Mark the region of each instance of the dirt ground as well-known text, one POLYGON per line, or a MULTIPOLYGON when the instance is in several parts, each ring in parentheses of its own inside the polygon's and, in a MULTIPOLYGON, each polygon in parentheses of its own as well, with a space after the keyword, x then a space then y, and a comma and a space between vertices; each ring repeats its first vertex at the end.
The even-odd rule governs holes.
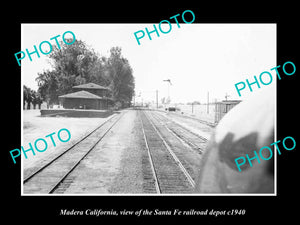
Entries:
MULTIPOLYGON (((23 171, 25 172, 37 166, 41 163, 48 160, 58 154, 69 146, 70 146, 74 143, 81 137, 88 133, 107 120, 111 117, 103 118, 79 118, 57 117, 40 117, 40 110, 23 110, 23 122, 22 141, 22 145, 25 150, 30 148, 28 143, 31 143, 33 147, 35 142, 38 138, 42 138, 47 141, 48 147, 44 152, 35 151, 35 156, 31 151, 27 152, 27 160, 22 152, 22 161, 23 171), (57 136, 57 132, 64 127, 69 130, 71 134, 71 138, 70 141, 64 143, 60 141, 57 136), (46 138, 44 137, 54 132, 56 132, 53 136, 56 146, 54 147, 51 141, 50 137, 46 138)), ((44 147, 42 145, 41 149, 44 147)))
POLYGON ((81 162, 76 171, 74 171, 73 176, 76 177, 73 182, 65 193, 66 194, 83 194, 88 193, 97 194, 120 193, 142 193, 141 154, 141 150, 136 139, 136 120, 138 119, 134 110, 128 110, 116 125, 109 132, 87 157, 81 162))
MULTIPOLYGON (((88 156, 84 159, 73 173, 73 181, 64 194, 140 194, 144 193, 143 186, 143 165, 142 161, 145 150, 143 146, 144 140, 141 130, 140 118, 135 110, 126 110, 123 117, 120 120, 107 134, 88 156)), ((34 143, 37 138, 44 138, 48 141, 48 149, 44 152, 36 152, 36 155, 32 155, 32 152, 28 152, 28 160, 22 155, 24 177, 37 169, 41 165, 52 159, 77 141, 82 137, 110 118, 76 118, 54 117, 40 117, 39 110, 27 110, 23 112, 23 148, 28 149, 30 143, 34 143), (57 146, 53 148, 50 138, 45 138, 46 135, 56 132, 63 128, 69 129, 71 136, 71 141, 64 143, 60 142, 56 134, 53 136, 57 146)), ((212 130, 206 125, 195 123, 195 121, 182 117, 169 115, 165 115, 187 128, 208 138, 212 130)))
POLYGON ((193 132, 209 140, 214 129, 214 128, 202 123, 188 117, 182 116, 175 113, 169 113, 159 112, 160 111, 156 112, 159 113, 164 116, 168 117, 168 118, 184 127, 193 132))

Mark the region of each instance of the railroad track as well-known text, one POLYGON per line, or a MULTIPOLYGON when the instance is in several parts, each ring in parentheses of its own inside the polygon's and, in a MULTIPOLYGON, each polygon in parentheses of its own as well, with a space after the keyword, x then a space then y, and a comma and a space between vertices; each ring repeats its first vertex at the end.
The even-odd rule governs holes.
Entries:
POLYGON ((160 114, 151 112, 151 116, 153 117, 163 126, 170 132, 174 134, 182 143, 188 146, 192 149, 201 154, 202 154, 206 147, 208 140, 200 135, 193 132, 184 127, 178 123, 175 122, 171 120, 160 114))
POLYGON ((120 113, 122 114, 117 114, 99 126, 77 142, 65 151, 29 175, 24 178, 23 183, 23 190, 24 194, 30 194, 34 193, 38 194, 42 194, 63 193, 70 185, 73 181, 74 178, 71 174, 72 172, 80 163, 94 148, 105 136, 119 120, 120 120, 124 113, 120 113))
POLYGON ((164 138, 161 133, 153 122, 149 117, 144 111, 139 111, 139 116, 141 121, 143 134, 145 140, 148 156, 149 161, 152 172, 152 177, 150 177, 148 173, 144 178, 146 183, 155 186, 156 193, 160 194, 181 193, 179 194, 191 193, 193 192, 195 184, 194 180, 179 158, 176 155, 170 146, 164 138), (146 182, 148 178, 150 181, 146 182))

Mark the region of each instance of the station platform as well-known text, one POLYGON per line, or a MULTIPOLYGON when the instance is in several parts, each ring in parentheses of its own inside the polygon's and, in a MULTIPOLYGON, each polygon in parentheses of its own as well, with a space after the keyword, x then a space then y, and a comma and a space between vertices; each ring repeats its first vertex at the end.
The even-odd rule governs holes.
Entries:
POLYGON ((41 109, 40 112, 42 117, 92 117, 90 118, 96 117, 101 118, 105 118, 113 114, 115 112, 111 110, 98 110, 70 109, 41 109))

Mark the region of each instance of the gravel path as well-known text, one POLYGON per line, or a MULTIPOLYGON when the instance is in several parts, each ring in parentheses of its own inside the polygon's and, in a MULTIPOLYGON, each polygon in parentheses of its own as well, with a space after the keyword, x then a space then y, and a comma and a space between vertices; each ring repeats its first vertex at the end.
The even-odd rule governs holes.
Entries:
POLYGON ((129 110, 121 119, 92 151, 80 164, 76 170, 72 175, 76 177, 73 182, 65 193, 67 194, 80 193, 104 194, 113 193, 142 193, 142 175, 141 150, 138 143, 138 137, 135 133, 139 131, 136 128, 137 122, 136 111, 129 110))

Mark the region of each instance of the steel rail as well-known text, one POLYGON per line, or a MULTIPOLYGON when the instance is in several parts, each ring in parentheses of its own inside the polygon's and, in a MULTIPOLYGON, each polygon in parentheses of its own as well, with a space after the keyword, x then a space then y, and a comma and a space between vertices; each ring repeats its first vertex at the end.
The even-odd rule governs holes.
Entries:
POLYGON ((194 189, 195 185, 195 182, 183 165, 171 148, 167 143, 163 137, 162 136, 160 132, 156 127, 149 117, 144 111, 145 116, 148 120, 164 144, 166 148, 170 154, 173 158, 174 160, 181 170, 186 177, 188 181, 194 189))
POLYGON ((73 165, 73 166, 60 180, 50 189, 49 194, 52 194, 59 186, 65 179, 80 163, 95 147, 106 135, 114 126, 121 118, 124 114, 123 114, 118 117, 116 121, 114 121, 112 125, 104 132, 104 134, 99 137, 99 138, 93 146, 78 160, 76 164, 73 165))
MULTIPOLYGON (((173 130, 167 126, 164 122, 157 114, 154 117, 151 113, 152 118, 154 118, 163 126, 171 133, 183 144, 193 150, 197 150, 201 155, 203 153, 203 149, 196 144, 188 140, 188 139, 181 136, 173 130)), ((195 132, 190 131, 181 125, 171 120, 170 121, 172 122, 182 129, 183 130, 188 133, 194 135, 202 140, 207 142, 207 139, 194 133, 195 132)), ((167 120, 165 117, 164 118, 167 120)))
POLYGON ((145 142, 147 150, 147 152, 151 168, 155 182, 155 185, 156 193, 161 194, 161 190, 160 189, 158 180, 156 171, 154 165, 150 150, 148 143, 147 136, 146 138, 143 122, 141 118, 140 111, 139 112, 139 117, 141 122, 143 135, 145 142))
POLYGON ((52 160, 42 166, 34 172, 29 175, 25 178, 24 177, 23 184, 24 184, 30 180, 33 177, 39 173, 50 165, 65 154, 66 153, 68 152, 84 140, 92 134, 94 133, 103 126, 110 121, 115 117, 118 115, 116 114, 106 121, 97 127, 81 139, 79 140, 60 154, 52 159, 52 160))

